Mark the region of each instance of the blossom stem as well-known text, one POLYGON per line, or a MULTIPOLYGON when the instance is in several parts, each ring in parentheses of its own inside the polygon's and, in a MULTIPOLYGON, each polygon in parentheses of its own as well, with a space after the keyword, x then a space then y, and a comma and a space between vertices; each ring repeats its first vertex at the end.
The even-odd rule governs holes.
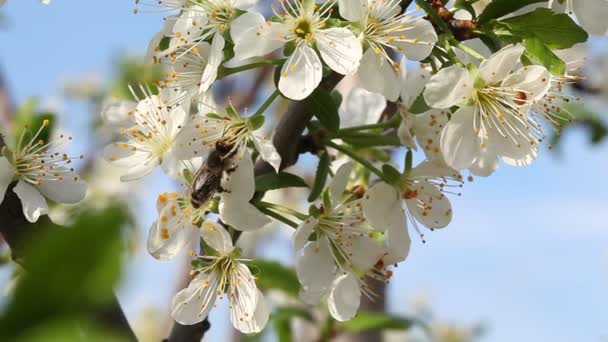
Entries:
POLYGON ((398 127, 401 120, 400 115, 396 115, 390 119, 381 123, 365 125, 356 126, 345 128, 340 130, 339 133, 354 132, 364 130, 368 130, 382 128, 387 128, 398 127))
POLYGON ((261 201, 257 203, 257 205, 262 207, 279 211, 297 218, 301 220, 305 220, 310 216, 308 215, 287 207, 273 203, 261 201))
POLYGON ((253 116, 262 115, 270 106, 274 101, 280 94, 280 92, 277 88, 271 95, 261 106, 255 113, 253 116))
POLYGON ((482 61, 486 59, 483 55, 480 54, 476 51, 453 38, 450 38, 449 41, 452 45, 453 46, 463 51, 471 56, 476 59, 482 61))
POLYGON ((326 141, 326 146, 330 147, 348 156, 375 174, 390 185, 391 181, 384 175, 382 171, 377 168, 360 156, 354 151, 347 147, 342 145, 339 145, 331 141, 326 141))
POLYGON ((262 206, 258 206, 258 209, 263 213, 270 217, 271 217, 288 225, 294 228, 298 228, 298 224, 294 222, 280 214, 273 211, 268 208, 262 206))
POLYGON ((277 59, 273 60, 266 60, 252 63, 233 68, 221 67, 218 73, 218 79, 220 79, 234 74, 253 69, 270 65, 280 65, 284 63, 285 59, 277 59))

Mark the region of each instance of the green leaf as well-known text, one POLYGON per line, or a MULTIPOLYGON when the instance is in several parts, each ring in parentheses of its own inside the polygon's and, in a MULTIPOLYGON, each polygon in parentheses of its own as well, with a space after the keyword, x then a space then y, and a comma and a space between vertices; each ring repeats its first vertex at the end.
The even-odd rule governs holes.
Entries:
POLYGON ((90 320, 85 321, 77 318, 60 319, 44 322, 32 329, 24 333, 18 340, 30 342, 65 341, 85 341, 97 342, 114 341, 119 342, 124 341, 128 341, 128 339, 99 326, 94 321, 90 320))
POLYGON ((260 259, 256 259, 250 264, 255 272, 255 274, 258 278, 257 285, 263 289, 277 289, 295 298, 297 298, 299 294, 300 285, 295 271, 277 262, 260 259))
MULTIPOLYGON (((554 147, 559 146, 565 130, 566 131, 571 127, 583 127, 589 132, 589 139, 592 144, 598 144, 603 141, 608 137, 608 125, 604 118, 580 104, 569 104, 563 108, 559 113, 552 113, 558 118, 555 120, 559 122, 558 133, 553 135, 551 141, 551 145, 554 147)), ((557 150, 555 147, 553 151, 557 150)))
POLYGON ((392 135, 388 136, 375 134, 371 134, 356 132, 358 133, 346 134, 340 134, 339 137, 340 139, 356 148, 361 148, 379 146, 402 146, 401 142, 398 137, 392 135))
POLYGON ((468 12, 474 17, 477 15, 474 9, 469 0, 456 0, 454 4, 454 8, 466 10, 468 12))
POLYGON ((384 174, 391 183, 392 184, 398 183, 401 177, 401 173, 399 171, 389 164, 385 164, 382 166, 382 170, 384 174))
POLYGON ((377 312, 363 311, 359 311, 353 319, 349 321, 339 323, 340 326, 349 332, 354 333, 359 333, 368 331, 389 330, 407 330, 414 324, 414 320, 403 317, 377 312))
POLYGON ((575 23, 571 17, 566 14, 555 14, 552 10, 545 8, 539 8, 534 11, 523 15, 510 18, 500 21, 501 24, 505 25, 515 34, 524 37, 537 37, 548 47, 554 49, 562 49, 569 48, 576 44, 585 42, 588 38, 588 34, 579 26, 575 23))
POLYGON ((539 39, 534 37, 524 38, 524 45, 526 49, 527 55, 532 59, 543 65, 550 72, 555 75, 563 75, 566 71, 566 66, 564 62, 550 49, 539 39))
POLYGON ((277 173, 270 173, 259 176, 255 178, 256 191, 263 192, 278 189, 296 187, 309 187, 304 180, 298 176, 290 173, 284 172, 277 173))
POLYGON ((422 92, 415 100, 414 102, 409 109, 409 112, 413 114, 418 114, 423 113, 431 109, 426 103, 422 92))
POLYGON ((316 172, 315 181, 311 190, 311 192, 308 198, 308 201, 311 202, 315 201, 321 194, 325 186, 329 172, 330 168, 330 161, 329 154, 325 151, 319 152, 319 161, 316 172))
POLYGON ((26 272, 16 288, 15 293, 0 321, 0 340, 8 336, 18 336, 45 322, 63 317, 85 317, 95 312, 103 311, 106 306, 114 297, 113 290, 120 274, 122 244, 120 234, 121 228, 128 220, 122 208, 114 207, 100 212, 86 213, 77 218, 71 227, 59 227, 51 224, 40 227, 40 232, 26 247, 24 259, 26 272))
POLYGON ((340 119, 336 103, 330 92, 317 88, 305 101, 306 109, 319 119, 320 123, 328 130, 332 132, 337 132, 340 127, 340 119))
POLYGON ((496 19, 502 17, 506 15, 514 12, 526 6, 536 3, 543 2, 547 2, 547 0, 493 0, 484 10, 478 18, 478 23, 484 23, 492 19, 496 19))

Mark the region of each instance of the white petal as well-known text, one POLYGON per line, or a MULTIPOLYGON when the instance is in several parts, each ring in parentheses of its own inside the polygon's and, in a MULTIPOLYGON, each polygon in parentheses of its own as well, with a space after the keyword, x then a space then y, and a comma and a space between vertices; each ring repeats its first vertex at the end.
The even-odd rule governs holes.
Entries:
POLYGON ((604 0, 572 0, 572 5, 574 12, 582 27, 591 34, 603 36, 607 34, 608 28, 608 22, 606 19, 608 16, 608 1, 604 0))
POLYGON ((526 66, 511 74, 504 80, 501 87, 506 88, 511 88, 516 91, 520 91, 524 92, 527 98, 527 103, 530 104, 534 101, 539 99, 545 96, 551 86, 551 75, 547 69, 541 66, 532 65, 530 66, 526 66))
POLYGON ((231 165, 232 170, 226 171, 222 181, 222 186, 226 191, 222 193, 222 199, 230 198, 236 200, 236 201, 247 202, 252 198, 255 191, 254 170, 254 166, 250 152, 245 148, 242 155, 234 157, 233 163, 231 165))
POLYGON ((118 126, 122 126, 131 125, 134 123, 131 116, 135 109, 138 103, 132 101, 114 98, 113 99, 109 99, 104 102, 102 111, 101 113, 102 117, 107 124, 118 126))
POLYGON ((85 197, 87 189, 87 185, 76 173, 72 172, 66 168, 55 166, 53 170, 61 175, 62 179, 52 180, 44 180, 41 184, 36 186, 45 197, 59 203, 74 204, 79 202, 85 197))
POLYGON ((223 60, 223 50, 225 45, 225 41, 220 33, 216 33, 213 38, 209 57, 201 78, 201 84, 199 90, 199 95, 207 92, 211 86, 217 78, 218 69, 223 60))
POLYGON ((430 21, 424 19, 420 17, 413 19, 409 17, 405 17, 401 19, 401 24, 404 28, 393 32, 396 39, 392 45, 396 46, 409 60, 419 61, 429 56, 434 46, 438 39, 437 35, 430 21), (401 39, 404 35, 407 39, 401 39))
POLYGON ((233 7, 244 11, 254 6, 258 3, 258 0, 235 0, 231 3, 233 7))
POLYGON ((268 21, 260 14, 255 12, 248 12, 238 17, 232 22, 230 30, 231 36, 235 44, 234 50, 235 54, 234 60, 239 61, 253 57, 257 57, 264 56, 281 47, 285 44, 282 38, 278 37, 284 37, 287 32, 285 25, 279 23, 268 21))
MULTIPOLYGON (((489 48, 485 45, 481 39, 476 38, 462 42, 464 46, 468 47, 486 58, 491 57, 492 53, 489 48)), ((463 64, 467 65, 468 64, 473 64, 479 66, 481 61, 473 57, 469 54, 460 49, 455 47, 454 50, 456 54, 463 64)))
POLYGON ((474 175, 482 177, 487 177, 493 174, 497 170, 499 162, 497 156, 495 152, 487 148, 481 148, 479 156, 471 166, 470 170, 474 175))
POLYGON ((260 154, 261 158, 272 166, 278 174, 280 169, 281 161, 281 157, 277 151, 272 141, 260 135, 252 134, 251 137, 256 149, 260 154))
POLYGON ((402 118, 397 134, 399 138, 401 143, 405 146, 411 149, 416 150, 417 147, 412 134, 412 130, 415 119, 414 115, 408 112, 402 108, 399 113, 402 118))
POLYGON ((306 45, 300 45, 283 65, 279 82, 279 89, 283 95, 293 100, 301 100, 309 96, 315 89, 321 81, 323 70, 322 64, 316 52, 310 47, 306 45))
POLYGON ((451 205, 447 197, 432 183, 425 181, 419 181, 414 184, 410 190, 417 195, 413 198, 409 198, 405 200, 407 206, 410 213, 420 222, 425 226, 432 229, 445 227, 451 222, 452 216, 452 210, 451 205))
MULTIPOLYGON (((388 229, 388 226, 402 223, 393 220, 397 215, 394 213, 398 213, 405 218, 400 198, 395 188, 383 182, 379 182, 370 188, 364 197, 363 204, 363 211, 366 218, 374 229, 380 231, 384 231, 388 229)), ((406 229, 405 222, 401 228, 406 229)))
POLYGON ((399 96, 400 90, 400 79, 393 67, 383 55, 375 53, 373 48, 369 48, 364 54, 357 74, 360 80, 360 86, 371 92, 382 94, 388 101, 396 101, 399 96))
POLYGON ((467 100, 472 96, 473 92, 474 82, 468 70, 458 66, 452 66, 440 70, 437 74, 433 75, 427 84, 424 93, 424 97, 428 105, 434 108, 449 108, 457 104, 467 100))
POLYGON ((415 115, 413 126, 413 130, 419 145, 421 146, 427 158, 432 161, 442 164, 445 162, 440 146, 440 141, 442 132, 449 119, 447 111, 432 110, 421 114, 415 115))
POLYGON ((329 187, 329 191, 331 202, 334 207, 342 202, 343 194, 350 179, 350 176, 355 166, 353 162, 342 164, 336 172, 334 177, 331 182, 329 187))
POLYGON ((493 128, 489 129, 489 134, 491 138, 488 142, 492 150, 508 164, 514 166, 528 166, 538 157, 538 145, 536 141, 521 122, 510 117, 504 118, 508 121, 510 126, 516 128, 517 134, 510 130, 512 138, 503 137, 497 130, 493 128), (523 132, 524 134, 518 133, 523 132))
POLYGON ((404 213, 400 213, 398 217, 395 213, 393 220, 397 222, 401 221, 400 226, 397 224, 391 224, 385 234, 386 254, 383 258, 384 263, 387 265, 396 264, 405 260, 409 254, 411 242, 407 228, 405 227, 406 223, 406 219, 404 213))
POLYGON ((248 334, 258 333, 262 331, 266 325, 269 319, 270 312, 268 307, 265 302, 264 295, 257 289, 257 303, 253 315, 249 315, 249 318, 246 318, 242 321, 238 320, 233 322, 234 327, 238 330, 243 333, 248 334))
POLYGON ((158 166, 159 162, 158 158, 153 158, 146 160, 131 168, 130 168, 128 172, 120 178, 122 182, 127 182, 137 180, 142 178, 148 175, 158 166))
POLYGON ((240 231, 251 231, 259 229, 271 223, 271 220, 264 214, 258 210, 255 206, 248 202, 242 203, 224 199, 220 203, 219 210, 221 219, 227 224, 240 231))
POLYGON ((192 325, 202 321, 206 318, 213 307, 217 297, 218 275, 214 273, 210 274, 201 273, 192 280, 187 288, 182 290, 176 294, 173 298, 171 306, 171 316, 179 323, 185 325, 192 325))
POLYGON ((0 204, 3 202, 5 195, 6 190, 12 181, 15 175, 13 167, 11 163, 4 157, 0 157, 0 204))
POLYGON ((230 318, 233 325, 236 329, 244 333, 250 333, 258 331, 261 327, 255 323, 259 322, 253 321, 258 303, 258 295, 261 294, 256 288, 255 279, 248 268, 244 265, 240 264, 236 264, 236 269, 232 271, 232 278, 228 291, 228 295, 230 299, 230 318))
POLYGON ((200 229, 201 234, 203 239, 209 246, 222 255, 230 254, 234 249, 232 239, 230 235, 226 229, 217 223, 206 219, 200 229))
POLYGON ((333 257, 329 245, 327 238, 321 237, 318 241, 310 242, 297 254, 295 267, 298 278, 305 291, 316 293, 323 293, 328 290, 334 277, 336 270, 333 257))
POLYGON ((323 60, 331 69, 340 74, 347 75, 354 73, 357 69, 363 53, 361 43, 349 29, 335 27, 334 28, 326 29, 318 32, 316 39, 317 47, 323 60))
POLYGON ((386 108, 386 98, 380 94, 372 92, 362 88, 357 87, 348 92, 344 98, 339 109, 340 120, 342 127, 349 127, 368 124, 377 123, 386 108))
POLYGON ((401 77, 402 82, 400 95, 402 100, 404 104, 409 110, 415 101, 423 91, 428 81, 431 77, 430 71, 426 69, 422 68, 417 69, 414 71, 406 71, 405 63, 402 63, 401 70, 402 70, 401 77))
POLYGON ((480 154, 480 142, 474 128, 474 108, 466 106, 461 108, 455 112, 450 120, 446 125, 441 136, 441 150, 446 163, 451 167, 457 170, 465 169, 469 167, 480 154))
POLYGON ((490 84, 494 84, 503 80, 513 69, 520 61, 521 56, 524 51, 524 47, 521 45, 509 45, 494 54, 489 58, 482 62, 478 70, 478 76, 490 84))
POLYGON ((356 22, 362 21, 364 17, 364 13, 366 12, 367 0, 339 0, 339 10, 340 16, 349 21, 356 22))
MULTIPOLYGON (((385 252, 379 242, 367 234, 349 235, 349 240, 350 244, 345 245, 345 249, 349 255, 350 262, 356 266, 359 271, 365 272, 371 269, 380 260, 381 260, 385 252)), ((403 218, 403 213, 400 214, 403 218)))
POLYGON ((339 275, 332 285, 331 291, 328 297, 328 308, 333 318, 339 321, 346 321, 352 319, 355 315, 360 305, 361 295, 359 284, 355 276, 350 273, 339 275))
POLYGON ((294 233, 292 238, 294 251, 298 252, 305 246, 317 223, 317 219, 313 217, 309 217, 301 223, 294 233))
POLYGON ((23 181, 19 181, 13 190, 21 200, 24 215, 28 221, 33 223, 37 221, 41 215, 45 215, 48 214, 48 207, 45 199, 36 188, 30 185, 23 181))
POLYGON ((150 229, 147 242, 147 249, 150 255, 159 260, 168 260, 172 259, 183 250, 187 243, 191 241, 195 228, 187 217, 185 217, 183 211, 176 205, 175 201, 170 201, 159 213, 159 219, 153 223, 150 229), (177 209, 176 215, 173 215, 171 206, 177 209))

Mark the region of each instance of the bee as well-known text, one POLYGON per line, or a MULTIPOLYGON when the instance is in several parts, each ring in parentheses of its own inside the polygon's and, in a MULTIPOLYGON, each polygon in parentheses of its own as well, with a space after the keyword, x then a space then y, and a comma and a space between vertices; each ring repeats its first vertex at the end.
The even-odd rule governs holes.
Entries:
POLYGON ((222 176, 224 172, 230 173, 234 171, 235 167, 229 168, 231 159, 236 152, 233 145, 220 141, 216 142, 215 148, 209 155, 206 161, 194 175, 190 188, 190 201, 194 208, 198 208, 206 203, 214 194, 226 191, 221 185, 222 176))

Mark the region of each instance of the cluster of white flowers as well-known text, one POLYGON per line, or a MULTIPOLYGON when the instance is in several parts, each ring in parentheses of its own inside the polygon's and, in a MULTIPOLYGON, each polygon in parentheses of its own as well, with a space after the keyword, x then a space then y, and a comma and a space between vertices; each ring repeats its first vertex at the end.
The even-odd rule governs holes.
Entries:
MULTIPOLYGON (((127 170, 121 179, 126 182, 142 178, 160 166, 166 174, 182 183, 183 191, 160 194, 157 202, 158 218, 150 229, 147 247, 151 255, 160 260, 172 259, 191 244, 201 241, 199 253, 189 250, 193 259, 192 283, 173 298, 172 316, 183 325, 204 321, 218 298, 228 297, 233 326, 244 333, 260 332, 268 321, 269 309, 241 250, 234 245, 235 231, 247 232, 266 226, 271 219, 286 214, 301 220, 292 239, 303 302, 310 304, 326 303, 330 314, 340 322, 356 315, 362 295, 376 296, 367 279, 388 280, 392 273, 386 267, 406 260, 410 248, 409 225, 422 237, 424 228, 432 230, 449 226, 453 213, 447 194, 457 193, 463 182, 462 170, 486 177, 496 171, 500 159, 512 166, 527 166, 537 158, 544 127, 560 109, 563 85, 573 78, 570 74, 555 75, 524 57, 525 47, 519 43, 505 44, 486 59, 485 53, 442 33, 419 8, 408 13, 399 0, 278 0, 270 19, 254 11, 257 0, 136 0, 143 13, 147 6, 172 12, 151 42, 146 59, 163 67, 164 79, 157 81, 157 91, 144 86, 132 93, 145 94, 135 102, 111 102, 102 113, 107 123, 116 128, 120 138, 105 148, 105 160, 127 170), (356 88, 341 104, 341 115, 367 118, 390 102, 395 109, 390 118, 349 128, 347 134, 321 137, 325 147, 351 159, 337 168, 329 186, 320 194, 321 200, 305 214, 276 204, 261 202, 255 194, 254 158, 258 156, 279 172, 282 159, 272 142, 258 133, 265 121, 264 112, 279 95, 289 102, 310 99, 328 74, 344 75, 356 88), (231 105, 217 105, 212 86, 225 77, 269 64, 277 67, 275 91, 254 115, 243 116, 231 105), (386 138, 389 133, 408 150, 403 172, 389 165, 377 168, 373 159, 344 143, 359 133, 372 138, 386 138), (413 167, 411 150, 422 149, 424 160, 413 167)), ((45 167, 34 167, 31 156, 23 163, 17 154, 0 160, 0 167, 14 167, 25 184, 34 184, 47 196, 44 177, 71 179, 45 167), (45 171, 43 176, 29 176, 32 169, 45 171)), ((30 142, 23 151, 37 152, 40 148, 30 142)))

